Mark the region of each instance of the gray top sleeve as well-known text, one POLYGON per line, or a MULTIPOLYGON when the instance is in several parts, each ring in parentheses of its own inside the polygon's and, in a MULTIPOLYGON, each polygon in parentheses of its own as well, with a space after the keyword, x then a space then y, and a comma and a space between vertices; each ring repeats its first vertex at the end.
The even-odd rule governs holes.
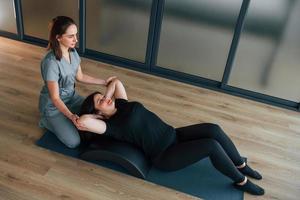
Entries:
POLYGON ((59 67, 57 63, 54 60, 50 59, 46 59, 42 64, 42 72, 44 81, 57 81, 58 83, 59 77, 59 67))

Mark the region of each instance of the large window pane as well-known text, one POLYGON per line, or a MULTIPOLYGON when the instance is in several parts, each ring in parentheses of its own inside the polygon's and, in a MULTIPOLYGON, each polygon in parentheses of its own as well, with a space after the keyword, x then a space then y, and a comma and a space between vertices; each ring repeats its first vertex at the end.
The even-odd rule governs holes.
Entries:
POLYGON ((203 77, 213 80, 221 81, 225 66, 233 35, 234 28, 242 2, 242 0, 228 0, 224 1, 214 0, 166 0, 161 32, 157 65, 163 67, 178 71, 203 77))
POLYGON ((69 16, 74 19, 78 26, 79 24, 79 17, 78 0, 50 0, 52 1, 46 0, 22 0, 23 21, 24 25, 24 34, 42 39, 48 40, 48 26, 50 21, 55 17, 59 15, 69 16))
POLYGON ((86 23, 87 33, 86 40, 87 42, 86 47, 93 50, 142 62, 145 62, 148 33, 152 0, 130 0, 126 1, 120 0, 87 0, 87 14, 86 23))
POLYGON ((299 88, 300 82, 299 76, 300 72, 300 25, 299 21, 300 17, 300 1, 278 0, 252 0, 249 9, 246 19, 244 30, 242 34, 233 70, 229 81, 229 85, 289 100, 297 102, 300 100, 300 92, 299 88))
POLYGON ((1 31, 5 31, 13 33, 17 33, 16 22, 16 20, 14 12, 14 1, 12 0, 0 0, 0 29, 1 31))

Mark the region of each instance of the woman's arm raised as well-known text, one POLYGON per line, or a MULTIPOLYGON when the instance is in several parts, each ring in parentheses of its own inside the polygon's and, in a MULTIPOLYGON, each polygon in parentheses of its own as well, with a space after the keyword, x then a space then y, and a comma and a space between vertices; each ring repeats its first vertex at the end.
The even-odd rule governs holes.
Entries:
POLYGON ((80 65, 79 64, 78 70, 76 76, 76 80, 82 83, 91 84, 105 85, 106 86, 109 81, 113 78, 115 78, 114 76, 110 77, 106 80, 105 80, 98 78, 93 77, 83 73, 80 65))
POLYGON ((112 81, 108 83, 107 89, 105 93, 105 98, 111 99, 112 97, 117 98, 128 100, 126 91, 121 81, 116 78, 115 78, 111 80, 112 81))

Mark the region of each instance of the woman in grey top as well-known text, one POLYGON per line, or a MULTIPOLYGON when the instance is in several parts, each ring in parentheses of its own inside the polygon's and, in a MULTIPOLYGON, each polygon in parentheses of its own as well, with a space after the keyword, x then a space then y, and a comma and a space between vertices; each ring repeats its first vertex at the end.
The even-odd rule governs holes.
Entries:
POLYGON ((81 60, 75 48, 77 41, 77 28, 75 22, 71 18, 64 16, 58 16, 52 20, 51 28, 49 36, 48 52, 41 62, 41 72, 44 83, 40 94, 39 105, 39 109, 41 114, 40 127, 48 129, 52 132, 67 146, 71 148, 77 147, 80 143, 80 139, 77 128, 80 128, 81 124, 77 120, 79 117, 77 115, 84 98, 78 95, 75 90, 75 80, 83 83, 92 84, 105 85, 114 77, 111 77, 106 80, 95 78, 82 73, 80 64, 81 60))

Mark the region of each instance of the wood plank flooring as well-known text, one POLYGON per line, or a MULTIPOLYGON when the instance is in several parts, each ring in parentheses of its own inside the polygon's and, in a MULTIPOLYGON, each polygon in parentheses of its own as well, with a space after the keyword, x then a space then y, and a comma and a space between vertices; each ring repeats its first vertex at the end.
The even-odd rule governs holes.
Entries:
MULTIPOLYGON (((106 200, 129 199, 161 200, 180 199, 194 199, 194 197, 129 176, 82 161, 61 155, 36 146, 35 141, 40 138, 43 132, 38 126, 38 98, 42 83, 40 75, 40 61, 47 50, 40 47, 5 38, 0 37, 0 199, 6 200, 63 199, 97 199, 106 200)), ((243 156, 248 157, 250 164, 261 172, 264 178, 260 181, 253 181, 266 188, 266 194, 260 198, 245 194, 245 200, 262 199, 299 199, 300 193, 300 113, 205 89, 149 75, 83 58, 82 59, 82 67, 84 72, 103 78, 113 75, 118 76, 125 84, 130 100, 137 100, 156 113, 164 120, 175 127, 204 122, 210 122, 220 124, 237 146, 243 156)), ((105 90, 102 87, 78 84, 79 94, 86 95, 95 90, 105 90)))

